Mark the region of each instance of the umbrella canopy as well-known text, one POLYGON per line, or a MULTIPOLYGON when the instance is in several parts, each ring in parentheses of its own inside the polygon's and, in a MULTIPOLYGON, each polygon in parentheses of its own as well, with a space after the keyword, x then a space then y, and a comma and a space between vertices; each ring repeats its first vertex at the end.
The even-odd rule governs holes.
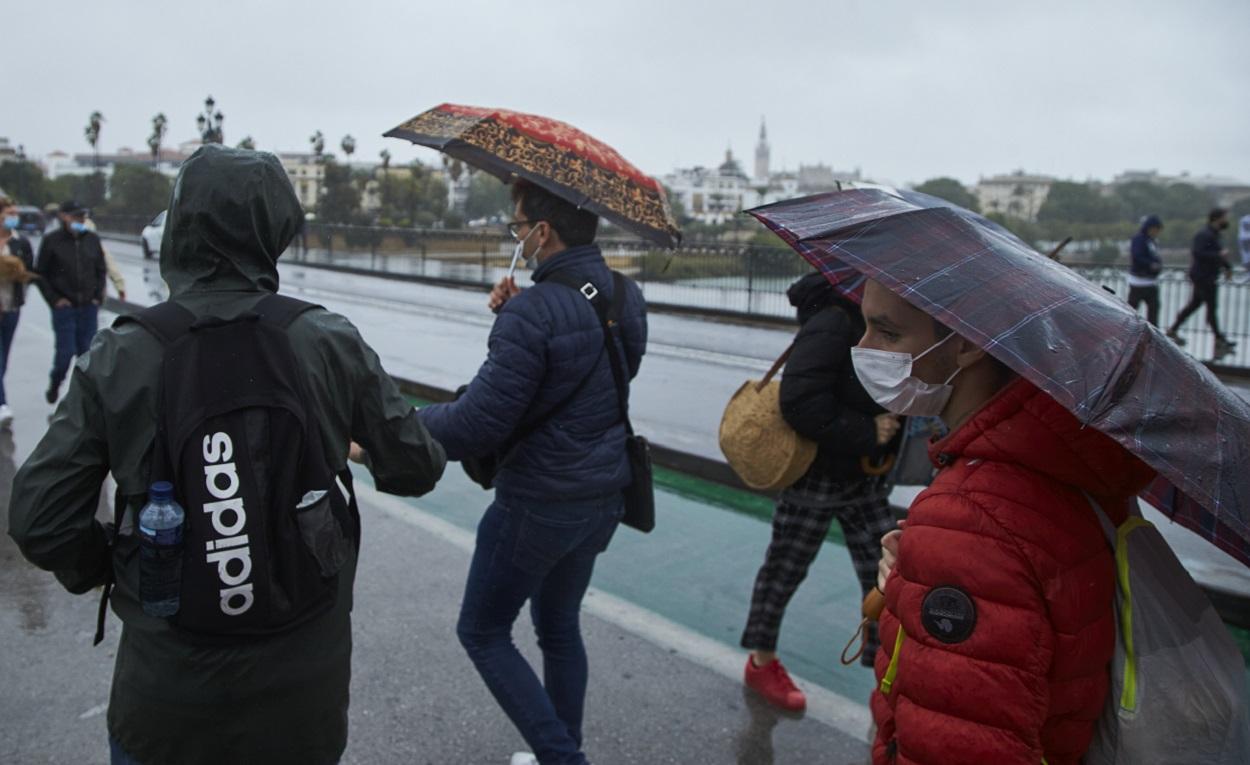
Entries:
POLYGON ((566 123, 539 116, 498 109, 443 104, 418 115, 384 134, 434 148, 509 182, 521 177, 638 235, 671 249, 682 239, 662 185, 624 159, 616 150, 566 123))
POLYGON ((839 290, 859 301, 866 279, 875 280, 982 348, 1060 402, 1082 422, 1109 435, 1160 473, 1145 497, 1160 510, 1250 566, 1250 406, 1113 295, 1039 253, 1000 226, 943 200, 919 193, 852 190, 787 201, 749 211, 819 269, 839 290))

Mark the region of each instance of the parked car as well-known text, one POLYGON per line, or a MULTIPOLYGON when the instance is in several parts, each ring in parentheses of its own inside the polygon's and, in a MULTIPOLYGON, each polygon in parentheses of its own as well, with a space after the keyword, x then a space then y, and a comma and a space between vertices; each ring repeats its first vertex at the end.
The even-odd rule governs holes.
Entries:
POLYGON ((162 211, 148 224, 141 230, 141 247, 144 259, 154 259, 160 254, 160 244, 162 240, 166 215, 166 211, 162 211))
POLYGON ((45 218, 42 212, 38 207, 30 206, 18 206, 17 210, 20 219, 18 230, 30 236, 41 236, 44 232, 46 223, 45 218))

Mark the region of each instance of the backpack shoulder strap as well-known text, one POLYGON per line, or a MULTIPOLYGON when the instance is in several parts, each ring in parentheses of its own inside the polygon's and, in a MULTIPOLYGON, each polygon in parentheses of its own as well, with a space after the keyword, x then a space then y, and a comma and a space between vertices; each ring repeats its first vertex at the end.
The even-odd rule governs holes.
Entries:
POLYGON ((260 300, 253 310, 266 322, 285 329, 299 316, 308 311, 322 306, 275 293, 268 295, 260 300))
POLYGON ((125 314, 118 317, 111 325, 115 328, 131 323, 139 324, 164 345, 168 345, 187 333, 196 320, 195 316, 186 308, 172 301, 165 301, 133 314, 125 314))

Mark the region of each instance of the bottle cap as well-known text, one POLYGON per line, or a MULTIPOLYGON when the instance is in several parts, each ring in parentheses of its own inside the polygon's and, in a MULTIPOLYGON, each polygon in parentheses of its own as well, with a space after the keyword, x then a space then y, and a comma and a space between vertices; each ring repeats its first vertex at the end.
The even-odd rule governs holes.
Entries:
POLYGON ((150 500, 172 500, 173 496, 173 488, 172 483, 165 481, 160 481, 152 484, 150 488, 150 500))

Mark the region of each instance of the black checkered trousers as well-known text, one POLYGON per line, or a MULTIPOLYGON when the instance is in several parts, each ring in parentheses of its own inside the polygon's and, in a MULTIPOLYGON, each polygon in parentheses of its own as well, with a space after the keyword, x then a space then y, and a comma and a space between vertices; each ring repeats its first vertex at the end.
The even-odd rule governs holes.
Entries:
MULTIPOLYGON (((748 620, 741 641, 742 647, 752 650, 775 651, 781 624, 788 603, 803 581, 825 538, 832 520, 838 519, 864 595, 876 585, 881 537, 897 526, 888 502, 890 486, 880 479, 867 478, 836 482, 820 476, 807 475, 780 493, 774 515, 771 541, 755 582, 748 620)), ((861 663, 871 667, 879 644, 876 625, 872 624, 866 638, 861 663)))

